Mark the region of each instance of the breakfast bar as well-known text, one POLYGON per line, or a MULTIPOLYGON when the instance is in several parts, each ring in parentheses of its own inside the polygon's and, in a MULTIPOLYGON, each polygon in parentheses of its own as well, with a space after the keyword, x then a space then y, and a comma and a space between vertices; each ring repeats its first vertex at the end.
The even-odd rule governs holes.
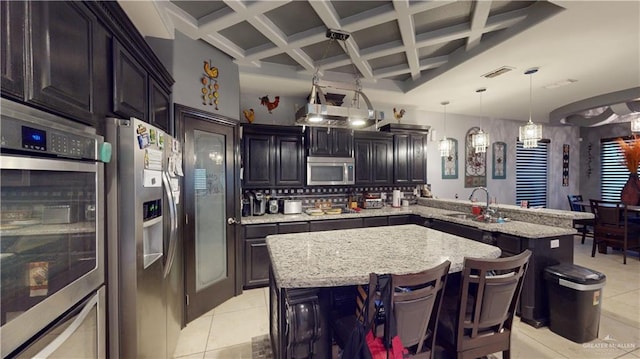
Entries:
POLYGON ((418 272, 431 268, 447 260, 451 261, 450 273, 461 272, 465 257, 498 258, 502 251, 497 247, 417 225, 400 225, 394 226, 274 235, 267 236, 267 246, 271 260, 270 283, 270 332, 275 358, 297 357, 304 358, 309 353, 314 353, 314 357, 330 357, 330 337, 327 322, 328 313, 335 302, 332 289, 367 284, 369 272, 402 274, 418 272))

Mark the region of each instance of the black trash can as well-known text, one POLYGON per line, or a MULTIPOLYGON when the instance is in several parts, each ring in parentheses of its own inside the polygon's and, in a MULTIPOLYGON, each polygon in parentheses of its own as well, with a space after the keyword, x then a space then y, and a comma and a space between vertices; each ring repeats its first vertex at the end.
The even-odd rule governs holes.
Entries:
POLYGON ((544 277, 547 283, 550 317, 550 330, 555 333, 577 343, 584 343, 593 340, 598 336, 602 297, 602 291, 607 277, 602 273, 580 266, 572 264, 560 264, 545 268, 544 277))

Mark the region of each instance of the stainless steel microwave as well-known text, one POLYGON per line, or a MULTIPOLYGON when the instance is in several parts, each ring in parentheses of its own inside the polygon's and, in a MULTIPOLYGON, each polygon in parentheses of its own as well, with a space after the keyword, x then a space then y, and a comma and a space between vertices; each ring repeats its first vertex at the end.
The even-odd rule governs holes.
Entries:
POLYGON ((307 157, 307 185, 351 185, 355 183, 355 163, 353 158, 349 157, 307 157))

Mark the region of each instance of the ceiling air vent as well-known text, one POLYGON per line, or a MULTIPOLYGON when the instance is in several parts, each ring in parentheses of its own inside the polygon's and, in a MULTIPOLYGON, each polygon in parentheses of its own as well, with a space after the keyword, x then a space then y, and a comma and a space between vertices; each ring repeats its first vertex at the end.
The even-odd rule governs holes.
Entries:
POLYGON ((491 71, 483 75, 482 76, 482 77, 489 78, 493 78, 503 74, 510 71, 514 69, 515 68, 507 66, 503 66, 499 68, 491 71))

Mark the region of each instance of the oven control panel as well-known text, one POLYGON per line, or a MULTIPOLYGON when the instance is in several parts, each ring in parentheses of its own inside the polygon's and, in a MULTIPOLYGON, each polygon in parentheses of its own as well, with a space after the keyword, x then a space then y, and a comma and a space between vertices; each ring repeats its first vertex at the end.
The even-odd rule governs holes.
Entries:
POLYGON ((96 155, 98 143, 96 136, 82 133, 78 130, 74 129, 66 130, 58 126, 48 126, 44 123, 39 123, 29 122, 9 117, 3 117, 2 121, 1 148, 6 149, 33 152, 71 158, 96 159, 96 155))

